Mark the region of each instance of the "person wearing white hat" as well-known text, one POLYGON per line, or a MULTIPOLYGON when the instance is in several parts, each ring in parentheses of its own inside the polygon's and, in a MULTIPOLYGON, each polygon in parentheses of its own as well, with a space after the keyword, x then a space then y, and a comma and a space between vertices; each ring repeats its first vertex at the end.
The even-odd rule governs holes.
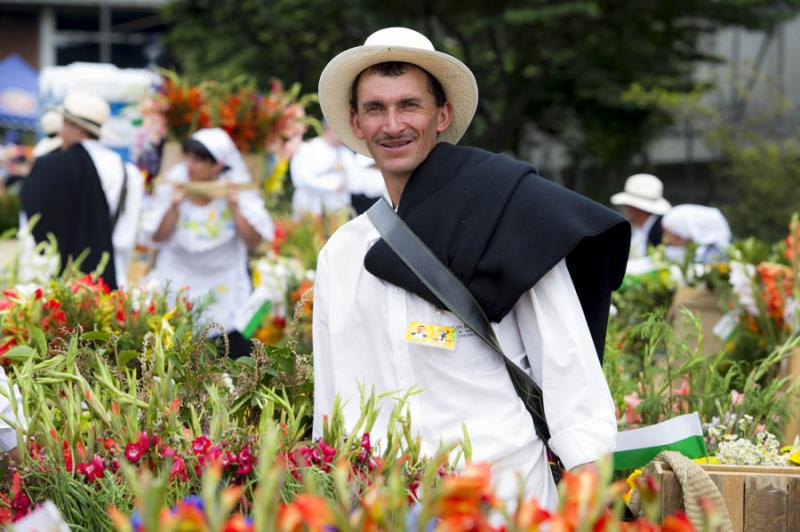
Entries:
POLYGON ((243 158, 228 134, 221 127, 197 130, 183 145, 184 161, 170 169, 165 182, 157 186, 142 218, 141 229, 144 240, 158 250, 155 267, 147 279, 170 283, 173 288, 187 287, 188 295, 194 301, 212 294, 213 300, 206 312, 206 319, 221 324, 229 336, 230 355, 234 358, 250 354, 250 344, 236 328, 236 316, 252 290, 248 269, 248 250, 254 249, 261 241, 273 239, 274 227, 258 191, 238 188, 252 182, 243 158), (218 182, 225 184, 216 195, 187 194, 189 184, 218 182))
POLYGON ((63 125, 63 117, 58 111, 52 110, 45 113, 40 119, 41 129, 45 136, 37 143, 33 150, 34 157, 40 157, 61 148, 63 144, 63 139, 59 136, 63 125))
POLYGON ((144 190, 144 179, 136 167, 126 162, 115 152, 100 142, 101 128, 110 115, 109 104, 101 97, 92 93, 74 92, 66 97, 60 110, 63 120, 60 135, 63 142, 63 149, 38 158, 22 189, 22 196, 25 215, 29 218, 38 213, 42 217, 32 231, 37 241, 46 240, 48 232, 56 236, 63 268, 71 260, 75 260, 87 249, 88 253, 81 264, 81 270, 88 273, 96 269, 105 252, 110 258, 101 276, 111 289, 125 286, 127 277, 127 270, 133 251, 144 190))
POLYGON ((647 257, 647 247, 660 245, 662 238, 661 218, 671 207, 670 203, 663 197, 663 185, 660 179, 650 174, 634 174, 627 179, 623 191, 612 196, 611 203, 618 206, 623 206, 624 213, 633 226, 631 241, 631 259, 637 259, 647 257))
POLYGON ((697 247, 692 261, 704 264, 718 262, 726 258, 726 250, 731 244, 731 232, 730 227, 725 217, 719 209, 702 205, 684 204, 671 208, 664 216, 662 221, 667 258, 680 262, 684 260, 687 244, 694 243, 697 247))
MULTIPOLYGON (((323 69, 319 84, 320 105, 328 124, 346 146, 375 160, 397 214, 468 289, 493 325, 503 350, 518 367, 508 369, 501 357, 467 328, 393 253, 367 215, 358 216, 337 230, 320 252, 315 280, 313 329, 315 386, 313 435, 321 437, 324 419, 332 413, 337 396, 341 396, 346 424, 352 428, 360 416, 358 391, 363 387, 379 394, 414 387, 424 390, 406 399, 413 426, 420 432, 423 452, 433 454, 441 443, 461 439, 465 426, 472 444, 473 460, 492 462, 500 496, 510 501, 515 498, 519 473, 528 494, 552 509, 558 501, 545 450, 548 445, 569 469, 593 462, 613 449, 616 430, 614 405, 598 359, 602 357, 611 291, 621 284, 629 249, 630 225, 617 213, 540 177, 531 165, 479 149, 456 146, 470 124, 478 103, 478 87, 471 70, 458 59, 436 50, 426 36, 407 28, 385 28, 369 36, 364 44, 340 53, 323 69), (549 433, 539 431, 506 370, 526 373, 541 388, 549 433), (421 325, 446 332, 443 342, 432 342, 412 335, 421 325)), ((372 434, 384 434, 392 405, 383 405, 372 434)))

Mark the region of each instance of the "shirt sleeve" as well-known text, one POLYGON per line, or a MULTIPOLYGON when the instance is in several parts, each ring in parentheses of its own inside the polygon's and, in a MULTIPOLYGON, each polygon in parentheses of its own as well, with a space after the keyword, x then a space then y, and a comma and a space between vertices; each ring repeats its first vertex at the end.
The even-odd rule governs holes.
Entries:
POLYGON ((331 356, 331 343, 328 318, 328 314, 327 259, 324 247, 319 256, 315 278, 313 304, 312 339, 314 371, 315 375, 314 386, 313 438, 322 437, 323 417, 331 414, 335 398, 335 391, 331 383, 333 375, 333 366, 331 356))
POLYGON ((576 292, 564 260, 562 260, 531 289, 521 297, 515 308, 519 329, 535 381, 543 390, 545 413, 551 433, 549 445, 567 469, 596 460, 615 449, 616 423, 614 403, 594 347, 593 341, 576 292))
POLYGON ((5 453, 17 447, 17 438, 16 427, 8 422, 9 421, 25 429, 27 425, 23 412, 21 396, 16 385, 9 387, 8 377, 2 367, 0 367, 0 447, 5 453), (13 394, 15 403, 17 408, 15 413, 9 393, 13 394))
POLYGON ((241 191, 239 197, 239 208, 242 215, 245 219, 259 234, 264 240, 269 241, 273 240, 274 236, 274 226, 271 218, 264 204, 264 201, 258 192, 250 190, 248 191, 241 191))

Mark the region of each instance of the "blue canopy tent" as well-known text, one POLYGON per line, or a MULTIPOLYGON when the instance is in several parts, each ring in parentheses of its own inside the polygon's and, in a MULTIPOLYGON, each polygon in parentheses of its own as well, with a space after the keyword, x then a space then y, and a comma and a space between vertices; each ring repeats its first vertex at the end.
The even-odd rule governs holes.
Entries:
POLYGON ((39 116, 38 101, 38 72, 26 62, 18 54, 11 54, 0 62, 0 128, 11 129, 35 130, 39 116))

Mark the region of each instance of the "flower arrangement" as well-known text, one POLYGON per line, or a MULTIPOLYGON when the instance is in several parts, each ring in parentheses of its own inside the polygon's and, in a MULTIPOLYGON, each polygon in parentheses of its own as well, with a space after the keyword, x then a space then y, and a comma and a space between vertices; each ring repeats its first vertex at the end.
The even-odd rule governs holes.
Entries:
MULTIPOLYGON (((754 364, 731 360, 726 350, 713 354, 705 354, 701 340, 696 347, 688 346, 674 336, 672 327, 661 316, 651 315, 644 323, 632 329, 620 330, 611 327, 607 341, 604 370, 617 407, 618 423, 621 429, 654 424, 684 413, 697 411, 703 420, 722 419, 729 413, 753 418, 754 426, 763 425, 766 430, 778 433, 792 413, 800 384, 787 377, 774 376, 783 362, 800 343, 800 339, 792 338, 779 345, 764 358, 754 364), (628 352, 625 344, 632 342, 644 346, 641 354, 628 352)), ((695 327, 700 337, 700 324, 695 322, 695 327)))
MULTIPOLYGON (((301 143, 309 125, 318 125, 316 121, 305 114, 305 107, 317 97, 313 94, 300 96, 300 86, 296 84, 287 90, 279 81, 274 81, 268 92, 263 93, 256 88, 254 83, 238 79, 228 83, 205 81, 199 84, 193 84, 172 71, 163 71, 164 81, 153 104, 148 104, 148 108, 161 108, 165 118, 167 138, 182 141, 198 129, 209 127, 220 127, 226 131, 243 154, 263 155, 268 154, 273 157, 273 167, 265 183, 265 191, 275 194, 281 190, 283 178, 288 168, 288 161, 301 143)), ((253 176, 260 180, 262 175, 253 176)))

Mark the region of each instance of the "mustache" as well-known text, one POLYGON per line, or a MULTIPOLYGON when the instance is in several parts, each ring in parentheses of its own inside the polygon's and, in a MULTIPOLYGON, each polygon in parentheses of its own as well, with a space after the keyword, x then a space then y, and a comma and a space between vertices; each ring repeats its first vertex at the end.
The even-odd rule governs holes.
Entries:
POLYGON ((379 143, 390 141, 414 141, 416 138, 416 136, 410 133, 399 135, 390 135, 383 133, 385 134, 380 134, 374 138, 374 142, 379 143))

